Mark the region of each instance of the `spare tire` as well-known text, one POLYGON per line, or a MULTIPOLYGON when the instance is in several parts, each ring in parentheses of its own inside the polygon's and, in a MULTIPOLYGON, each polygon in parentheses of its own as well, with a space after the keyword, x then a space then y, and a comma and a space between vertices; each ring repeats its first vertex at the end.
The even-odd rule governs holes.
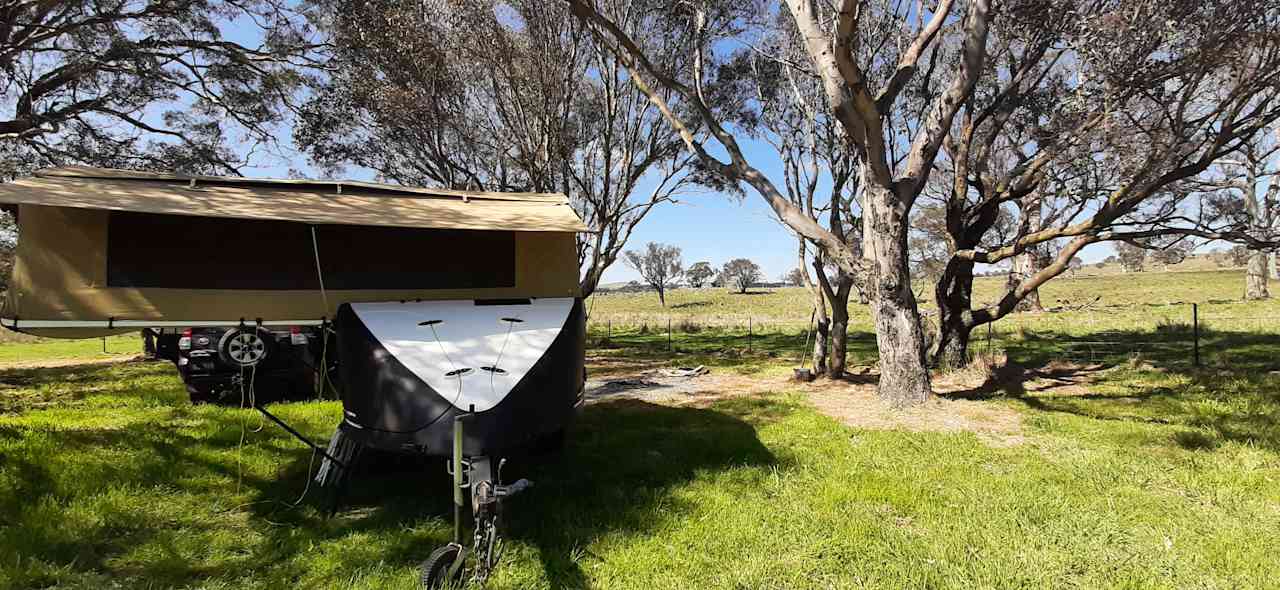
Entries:
POLYGON ((224 333, 219 342, 218 349, 220 357, 223 361, 235 367, 251 367, 257 365, 274 353, 275 341, 270 333, 264 329, 247 328, 233 328, 224 333))

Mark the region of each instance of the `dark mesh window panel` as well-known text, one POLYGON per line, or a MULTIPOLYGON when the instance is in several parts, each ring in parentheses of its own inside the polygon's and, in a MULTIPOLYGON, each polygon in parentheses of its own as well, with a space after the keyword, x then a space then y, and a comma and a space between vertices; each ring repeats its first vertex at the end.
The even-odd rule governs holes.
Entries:
MULTIPOLYGON (((319 289, 309 226, 303 223, 115 212, 108 219, 107 280, 110 287, 255 290, 300 290, 319 289)), ((511 232, 324 225, 316 227, 325 286, 328 290, 375 289, 460 289, 513 287, 515 283, 515 234, 511 232)))

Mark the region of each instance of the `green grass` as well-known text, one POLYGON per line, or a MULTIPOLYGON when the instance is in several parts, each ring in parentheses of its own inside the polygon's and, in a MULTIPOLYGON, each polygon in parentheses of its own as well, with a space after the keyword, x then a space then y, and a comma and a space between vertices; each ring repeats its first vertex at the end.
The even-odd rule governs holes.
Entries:
MULTIPOLYGON (((1138 273, 1072 277, 1063 276, 1048 282, 1040 291, 1044 306, 1074 309, 1050 314, 1013 314, 997 323, 996 330, 1008 332, 1021 325, 1056 331, 1090 332, 1125 327, 1151 328, 1161 321, 1191 322, 1191 303, 1199 303, 1201 316, 1208 322, 1238 329, 1280 331, 1280 316, 1280 301, 1242 302, 1244 272, 1237 269, 1183 272, 1150 271, 1138 273)), ((768 330, 778 326, 803 327, 809 320, 813 302, 805 289, 797 287, 757 290, 745 295, 718 288, 677 289, 667 294, 668 307, 662 308, 654 293, 601 293, 589 300, 592 328, 648 325, 651 330, 664 331, 670 318, 674 329, 685 323, 746 331, 750 318, 758 329, 768 330)), ((1003 294, 1004 277, 982 277, 975 280, 975 302, 991 302, 1003 294)), ((850 307, 851 329, 870 330, 871 324, 866 306, 856 304, 856 296, 850 307)), ((921 285, 917 287, 922 310, 928 313, 935 309, 932 291, 921 285)))
POLYGON ((0 365, 9 365, 35 362, 54 359, 58 360, 75 359, 86 360, 119 358, 123 356, 133 356, 142 353, 142 342, 140 337, 135 334, 112 336, 105 339, 97 338, 73 340, 38 338, 22 335, 14 335, 6 330, 0 330, 10 334, 8 341, 0 341, 0 365))
MULTIPOLYGON (((1108 369, 1085 392, 1031 388, 1013 379, 964 394, 1020 413, 1024 430, 1015 445, 995 446, 974 434, 866 430, 847 427, 819 413, 788 388, 758 397, 729 399, 701 409, 616 400, 586 407, 564 453, 545 462, 513 464, 508 477, 529 476, 537 487, 509 504, 508 542, 492 588, 682 589, 687 588, 1280 588, 1280 374, 1280 321, 1230 318, 1275 316, 1276 302, 1238 303, 1239 271, 1104 276, 1054 281, 1044 292, 1045 304, 1103 296, 1091 310, 1013 316, 992 335, 1015 363, 1037 367, 1088 344, 1108 369), (1205 304, 1204 368, 1193 369, 1185 325, 1191 301, 1205 304)), ((295 507, 313 465, 310 451, 249 410, 190 405, 171 364, 121 363, 37 369, 0 369, 0 588, 415 588, 416 564, 450 535, 448 484, 438 461, 380 460, 356 482, 342 513, 327 519, 325 498, 313 490, 295 507)), ((740 297, 721 291, 675 291, 667 311, 650 295, 610 295, 594 298, 590 353, 605 374, 608 361, 709 366, 750 374, 782 372, 799 360, 809 301, 800 289, 740 297), (670 346, 665 329, 668 313, 674 318, 670 346)), ((0 344, 0 359, 100 358, 101 342, 26 341, 0 344)), ((327 440, 342 411, 335 401, 275 405, 276 412, 315 440, 327 440)), ((872 362, 877 352, 862 308, 855 305, 850 365, 872 362)), ((109 351, 133 354, 141 348, 136 336, 109 340, 109 351)), ((1000 283, 984 279, 979 296, 995 296, 1000 283)))
MULTIPOLYGON (((986 328, 974 331, 975 351, 986 351, 989 336, 992 350, 1007 350, 1015 360, 1034 365, 1054 359, 1117 362, 1136 354, 1171 364, 1193 364, 1192 303, 1198 304, 1202 363, 1211 366, 1229 366, 1246 361, 1261 369, 1280 369, 1280 355, 1274 354, 1280 341, 1280 299, 1242 302, 1243 270, 1166 271, 1055 278, 1040 291, 1044 305, 1056 311, 1012 314, 986 328)), ((662 308, 653 293, 608 293, 592 297, 589 330, 595 344, 627 346, 650 356, 665 354, 668 325, 674 335, 692 343, 686 352, 723 352, 722 364, 746 351, 748 330, 776 357, 800 357, 811 308, 809 294, 802 288, 781 288, 742 295, 722 289, 679 289, 668 293, 668 307, 662 308)), ((873 362, 876 354, 872 324, 866 305, 850 304, 850 365, 873 362)), ((1005 279, 985 276, 975 283, 975 301, 992 301, 1001 295, 1005 279)), ((927 324, 937 322, 931 298, 920 300, 927 324)))
MULTIPOLYGON (((674 408, 627 400, 588 407, 564 455, 542 464, 516 466, 538 486, 510 504, 509 540, 493 588, 1168 587, 1274 587, 1280 578, 1280 447, 1278 377, 1118 370, 1090 396, 1018 395, 983 403, 1014 405, 1026 414, 1023 444, 994 448, 971 435, 860 430, 840 426, 785 391, 759 398, 729 400, 706 408, 674 408)), ((326 520, 322 495, 312 493, 296 508, 310 466, 310 452, 249 411, 188 404, 171 367, 160 362, 0 372, 7 404, 0 416, 0 587, 413 588, 416 563, 449 535, 447 485, 436 462, 383 462, 383 472, 362 477, 342 514, 326 520)), ((281 404, 277 413, 316 439, 326 439, 341 412, 336 402, 281 404)))

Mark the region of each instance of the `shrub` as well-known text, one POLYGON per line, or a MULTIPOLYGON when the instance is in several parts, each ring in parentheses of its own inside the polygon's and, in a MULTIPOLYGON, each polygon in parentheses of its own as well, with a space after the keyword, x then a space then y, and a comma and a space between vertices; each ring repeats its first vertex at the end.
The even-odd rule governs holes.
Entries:
MULTIPOLYGON (((1157 323, 1155 327, 1155 333, 1168 336, 1183 336, 1190 338, 1195 331, 1195 327, 1192 323, 1168 318, 1162 318, 1157 323)), ((1210 330, 1209 326, 1203 322, 1199 322, 1199 331, 1202 336, 1209 334, 1210 330)))
POLYGON ((683 333, 690 334, 695 334, 701 332, 703 328, 701 325, 687 318, 681 320, 677 326, 677 330, 683 333))

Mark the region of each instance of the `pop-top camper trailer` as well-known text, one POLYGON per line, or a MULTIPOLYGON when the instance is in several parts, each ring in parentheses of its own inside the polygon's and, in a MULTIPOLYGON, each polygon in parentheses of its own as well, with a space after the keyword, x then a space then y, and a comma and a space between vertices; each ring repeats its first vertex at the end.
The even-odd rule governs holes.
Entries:
POLYGON ((41 336, 81 338, 144 328, 314 326, 336 335, 339 380, 344 416, 325 454, 325 473, 341 469, 353 446, 385 448, 451 458, 458 506, 463 488, 470 489, 477 526, 473 549, 463 549, 460 534, 425 563, 424 580, 437 584, 458 577, 470 552, 482 577, 492 564, 493 522, 498 500, 524 486, 502 486, 499 462, 541 439, 562 432, 582 398, 585 321, 579 290, 575 234, 586 229, 563 195, 471 192, 412 188, 371 183, 200 177, 72 167, 47 170, 0 186, 0 202, 16 212, 20 234, 11 281, 0 312, 0 325, 41 336))

